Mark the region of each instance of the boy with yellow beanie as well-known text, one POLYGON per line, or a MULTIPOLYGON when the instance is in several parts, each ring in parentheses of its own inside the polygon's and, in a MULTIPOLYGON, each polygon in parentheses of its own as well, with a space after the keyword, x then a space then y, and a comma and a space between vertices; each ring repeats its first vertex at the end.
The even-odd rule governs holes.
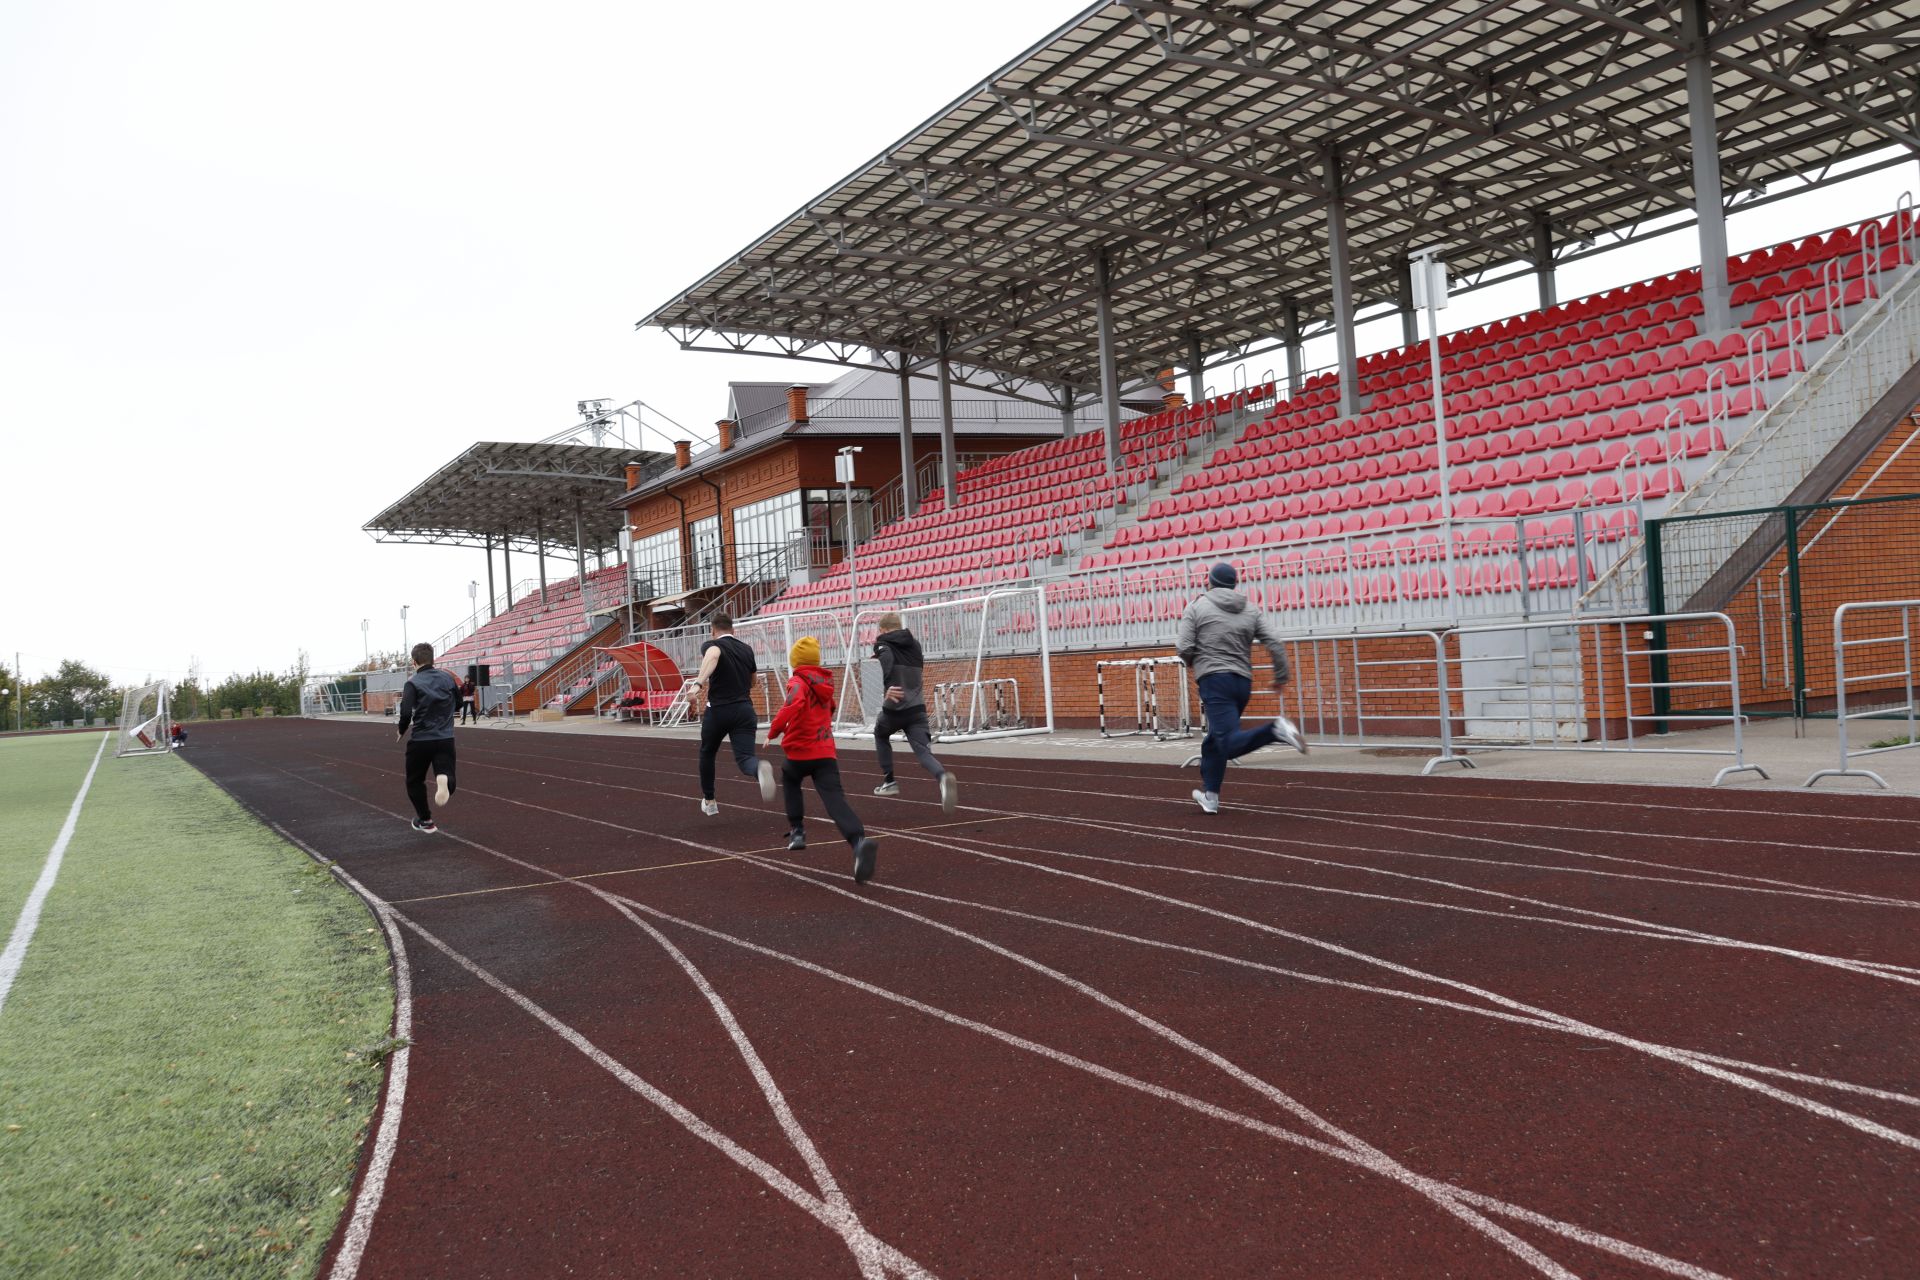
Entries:
POLYGON ((854 879, 862 884, 873 876, 877 857, 877 842, 866 836, 863 825, 846 800, 839 773, 833 732, 834 690, 832 674, 822 666, 819 640, 810 636, 798 638, 789 653, 793 673, 787 685, 787 700, 769 724, 768 743, 784 738, 786 758, 782 768, 785 807, 790 829, 787 847, 791 852, 806 848, 802 780, 811 778, 826 810, 854 852, 854 879))

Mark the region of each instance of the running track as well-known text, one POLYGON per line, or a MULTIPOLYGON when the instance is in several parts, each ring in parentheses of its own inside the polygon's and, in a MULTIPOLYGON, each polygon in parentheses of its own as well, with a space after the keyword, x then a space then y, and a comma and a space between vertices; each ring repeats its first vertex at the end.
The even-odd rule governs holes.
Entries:
POLYGON ((882 842, 878 879, 856 891, 846 853, 809 792, 811 850, 785 854, 780 816, 724 769, 718 820, 697 813, 690 743, 486 731, 460 739, 462 788, 435 839, 411 832, 390 729, 284 720, 202 727, 188 758, 233 795, 390 906, 413 996, 402 1107, 384 1111, 356 1206, 328 1258, 341 1277, 687 1276, 1914 1277, 1920 1258, 1920 801, 1242 770, 1230 778, 1227 812, 1208 820, 1185 799, 1192 776, 1152 765, 966 759, 961 811, 949 820, 909 760, 902 800, 876 800, 870 753, 847 751, 850 795, 882 842))

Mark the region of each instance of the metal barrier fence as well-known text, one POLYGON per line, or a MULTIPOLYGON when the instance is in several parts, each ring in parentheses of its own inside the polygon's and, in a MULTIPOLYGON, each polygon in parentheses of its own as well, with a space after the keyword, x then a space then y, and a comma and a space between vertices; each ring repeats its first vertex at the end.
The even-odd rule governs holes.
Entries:
MULTIPOLYGON (((1747 656, 1743 684, 1750 715, 1790 716, 1798 721, 1830 715, 1839 697, 1837 656, 1830 623, 1846 602, 1920 598, 1920 494, 1906 493, 1874 498, 1857 497, 1803 505, 1649 520, 1645 551, 1651 613, 1677 605, 1686 610, 1723 612, 1733 620, 1739 643, 1747 656), (1675 599, 1671 583, 1701 583, 1689 598, 1675 599), (1716 556, 1720 563, 1709 573, 1695 567, 1716 556)), ((1871 478, 1909 484, 1919 457, 1893 472, 1915 435, 1881 445, 1885 460, 1871 478)), ((1682 711, 1700 704, 1698 696, 1676 691, 1664 698, 1663 711, 1682 711)))
POLYGON ((1193 730, 1191 700, 1186 664, 1177 656, 1148 658, 1103 660, 1095 662, 1097 721, 1101 737, 1116 738, 1151 734, 1157 741, 1173 737, 1191 737, 1193 730), (1109 729, 1107 705, 1107 674, 1109 670, 1129 672, 1133 698, 1133 728, 1122 730, 1109 729), (1162 669, 1173 670, 1177 686, 1177 709, 1171 729, 1163 722, 1159 679, 1162 669))
POLYGON ((1804 785, 1811 787, 1825 777, 1864 777, 1886 790, 1890 784, 1876 771, 1851 766, 1852 757, 1874 755, 1920 744, 1920 716, 1916 707, 1914 679, 1914 614, 1920 607, 1920 599, 1848 602, 1834 611, 1833 636, 1838 764, 1836 768, 1819 770, 1809 776, 1804 785), (1850 746, 1849 727, 1853 721, 1897 719, 1904 723, 1903 739, 1855 750, 1850 746), (1901 697, 1899 705, 1880 705, 1861 710, 1848 710, 1851 687, 1870 683, 1885 688, 1888 681, 1896 681, 1901 697), (1846 626, 1849 618, 1897 612, 1898 630, 1890 634, 1847 637, 1846 626), (1868 662, 1881 655, 1890 660, 1897 651, 1898 665, 1885 670, 1847 673, 1848 656, 1855 653, 1868 662))
POLYGON ((1438 753, 1421 767, 1423 777, 1445 763, 1472 768, 1472 762, 1455 753, 1455 713, 1444 633, 1430 630, 1289 638, 1284 647, 1291 678, 1278 697, 1279 710, 1299 727, 1311 745, 1347 747, 1405 747, 1429 736, 1438 743, 1438 753))

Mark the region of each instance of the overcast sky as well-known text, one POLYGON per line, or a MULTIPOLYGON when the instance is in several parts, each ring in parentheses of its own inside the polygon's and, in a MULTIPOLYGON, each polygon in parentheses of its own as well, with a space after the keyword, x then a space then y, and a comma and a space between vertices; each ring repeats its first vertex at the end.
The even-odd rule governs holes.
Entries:
MULTIPOLYGON (((398 648, 405 603, 411 640, 434 637, 466 615, 468 580, 485 576, 480 551, 374 545, 361 524, 476 439, 534 439, 569 425, 580 398, 644 399, 691 426, 722 416, 728 379, 790 377, 796 366, 683 352, 633 322, 1083 6, 1077 0, 664 4, 214 4, 17 0, 0 7, 0 541, 0 658, 22 650, 30 678, 73 655, 122 681, 181 675, 196 656, 209 674, 288 667, 304 647, 319 670, 359 660, 365 616, 376 648, 398 648)), ((1914 176, 1909 165, 1808 212, 1778 234, 1887 208, 1914 176)), ((1675 267, 1694 259, 1690 233, 1668 250, 1675 267)), ((1736 230, 1736 247, 1765 242, 1759 226, 1736 230)))

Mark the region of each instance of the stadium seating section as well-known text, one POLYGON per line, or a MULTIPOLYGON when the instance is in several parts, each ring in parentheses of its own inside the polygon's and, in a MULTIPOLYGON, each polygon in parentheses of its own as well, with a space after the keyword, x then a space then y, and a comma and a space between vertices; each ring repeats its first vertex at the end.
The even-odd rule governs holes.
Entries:
MULTIPOLYGON (((1529 549, 1562 548, 1534 564, 1530 586, 1567 585, 1577 576, 1576 513, 1583 543, 1619 541, 1637 532, 1638 512, 1682 492, 1769 401, 1876 292, 1876 280, 1908 263, 1890 220, 1761 250, 1729 262, 1737 330, 1720 336, 1701 332, 1700 272, 1687 270, 1442 338, 1447 476, 1454 510, 1458 589, 1465 593, 1519 591, 1521 571, 1511 558, 1498 568, 1486 557, 1525 538, 1529 549)), ((1275 400, 1272 384, 1123 424, 1126 471, 1116 482, 1105 473, 1102 437, 1094 432, 1007 454, 960 474, 960 504, 949 509, 936 494, 916 516, 886 527, 857 551, 859 591, 863 600, 888 600, 1022 579, 1096 528, 1107 527, 1105 542, 1078 556, 1083 570, 1145 566, 1200 556, 1250 560, 1283 574, 1374 561, 1393 570, 1358 580, 1355 595, 1413 599, 1446 594, 1429 346, 1424 343, 1367 357, 1360 362, 1362 413, 1341 418, 1334 374, 1312 377, 1292 398, 1275 400), (1183 462, 1171 491, 1114 520, 1103 519, 1129 490, 1140 493, 1183 462), (1193 460, 1229 413, 1242 424, 1236 438, 1193 460)), ((849 581, 842 565, 816 582, 789 590, 763 613, 845 608, 849 581)), ((1305 586, 1269 593, 1269 608, 1320 603, 1305 586)))
MULTIPOLYGON (((460 675, 470 663, 488 663, 495 682, 521 684, 582 643, 594 630, 577 579, 570 576, 549 585, 544 602, 538 590, 530 592, 516 604, 440 655, 437 664, 460 675)), ((623 569, 618 565, 586 575, 590 593, 605 598, 618 598, 623 569)))

